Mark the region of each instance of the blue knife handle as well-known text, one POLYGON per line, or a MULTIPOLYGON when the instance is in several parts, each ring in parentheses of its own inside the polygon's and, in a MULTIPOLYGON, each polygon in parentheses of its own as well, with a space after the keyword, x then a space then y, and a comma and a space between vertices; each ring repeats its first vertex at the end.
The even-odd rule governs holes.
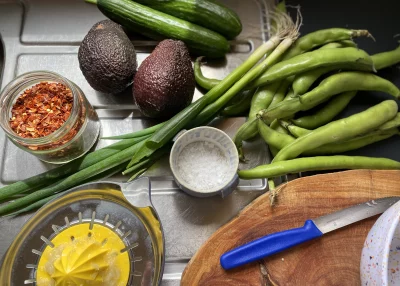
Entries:
POLYGON ((322 236, 323 234, 317 227, 312 220, 307 220, 303 227, 283 231, 267 235, 227 252, 221 256, 220 261, 222 267, 227 270, 252 262, 277 253, 299 244, 313 239, 322 236))

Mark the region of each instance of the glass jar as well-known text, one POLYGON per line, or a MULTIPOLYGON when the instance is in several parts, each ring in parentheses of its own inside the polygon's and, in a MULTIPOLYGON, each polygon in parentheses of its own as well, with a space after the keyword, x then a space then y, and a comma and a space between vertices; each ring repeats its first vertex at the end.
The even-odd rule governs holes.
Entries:
POLYGON ((62 164, 73 160, 85 154, 94 144, 98 137, 100 129, 100 123, 96 112, 88 101, 80 88, 72 82, 58 74, 47 71, 35 71, 20 75, 8 84, 0 94, 0 125, 14 144, 21 149, 34 155, 43 161, 56 164, 62 164), (37 138, 26 138, 22 137, 13 131, 10 125, 11 111, 18 97, 22 95, 24 91, 41 82, 60 83, 71 90, 73 101, 71 111, 69 116, 63 124, 56 130, 48 135, 37 138))

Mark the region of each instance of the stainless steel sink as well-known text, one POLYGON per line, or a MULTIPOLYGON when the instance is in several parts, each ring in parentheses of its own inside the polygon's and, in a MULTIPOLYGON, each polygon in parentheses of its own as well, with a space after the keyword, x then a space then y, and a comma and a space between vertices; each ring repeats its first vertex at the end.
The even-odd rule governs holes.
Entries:
POLYGON ((0 83, 2 80, 2 76, 4 68, 4 45, 0 36, 0 83))
MULTIPOLYGON (((94 23, 105 18, 94 5, 88 4, 81 0, 0 0, 0 34, 4 45, 0 53, 0 65, 3 71, 0 82, 2 88, 17 75, 34 70, 49 70, 59 73, 73 81, 82 88, 92 105, 96 108, 102 123, 102 135, 113 135, 126 133, 141 129, 155 123, 142 117, 135 107, 131 94, 123 94, 116 96, 95 92, 88 84, 79 69, 77 55, 80 42, 94 23)), ((202 199, 191 197, 180 191, 174 182, 165 157, 145 174, 152 177, 153 201, 164 226, 166 241, 166 264, 163 285, 178 285, 183 270, 190 258, 212 233, 236 215, 246 205, 266 190, 265 180, 242 181, 236 191, 231 195, 223 199, 218 197, 202 199)), ((227 55, 225 61, 211 62, 203 69, 207 76, 222 78, 238 65, 258 46, 265 40, 267 21, 265 16, 266 4, 263 0, 222 0, 225 4, 237 11, 243 22, 244 29, 238 40, 232 43, 234 52, 227 55)), ((4 132, 0 132, 0 187, 42 172, 53 167, 18 149, 6 139, 4 132)), ((2 257, 23 224, 32 214, 10 218, 0 218, 0 257, 2 257)), ((250 166, 270 161, 266 145, 258 140, 245 145, 250 166)), ((233 118, 215 122, 216 126, 233 135, 239 126, 244 122, 245 118, 233 118)), ((145 41, 140 38, 134 38, 133 42, 137 47, 139 64, 143 61, 155 43, 151 41, 145 41)), ((95 148, 100 148, 112 142, 105 140, 100 140, 95 148)), ((113 181, 119 181, 127 179, 116 175, 113 181)), ((195 100, 202 95, 200 91, 196 91, 195 100)))

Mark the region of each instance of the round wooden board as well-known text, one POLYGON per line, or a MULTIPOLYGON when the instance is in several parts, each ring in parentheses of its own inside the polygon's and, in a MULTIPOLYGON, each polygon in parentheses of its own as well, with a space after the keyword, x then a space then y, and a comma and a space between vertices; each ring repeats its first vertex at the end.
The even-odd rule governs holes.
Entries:
POLYGON ((359 268, 362 248, 367 235, 378 216, 361 221, 349 226, 327 234, 320 238, 298 246, 255 263, 230 271, 223 270, 219 262, 220 256, 227 251, 262 236, 291 228, 302 226, 305 220, 316 218, 343 208, 377 198, 400 195, 400 171, 355 170, 307 177, 295 180, 283 185, 276 205, 271 208, 269 204, 269 193, 265 194, 256 199, 248 206, 234 219, 215 232, 193 257, 187 266, 182 276, 181 285, 193 286, 198 285, 306 285, 360 285, 360 272, 359 268))

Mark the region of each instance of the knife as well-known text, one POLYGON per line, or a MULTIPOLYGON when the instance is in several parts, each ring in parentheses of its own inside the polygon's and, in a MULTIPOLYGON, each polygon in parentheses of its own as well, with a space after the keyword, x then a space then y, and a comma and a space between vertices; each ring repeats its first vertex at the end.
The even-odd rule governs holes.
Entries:
POLYGON ((320 237, 324 234, 362 220, 382 213, 394 204, 400 200, 400 197, 388 197, 374 200, 363 203, 329 214, 310 220, 306 220, 303 227, 295 228, 267 235, 229 251, 223 254, 220 259, 220 263, 223 268, 227 270, 252 262, 277 253, 307 241, 320 237))

